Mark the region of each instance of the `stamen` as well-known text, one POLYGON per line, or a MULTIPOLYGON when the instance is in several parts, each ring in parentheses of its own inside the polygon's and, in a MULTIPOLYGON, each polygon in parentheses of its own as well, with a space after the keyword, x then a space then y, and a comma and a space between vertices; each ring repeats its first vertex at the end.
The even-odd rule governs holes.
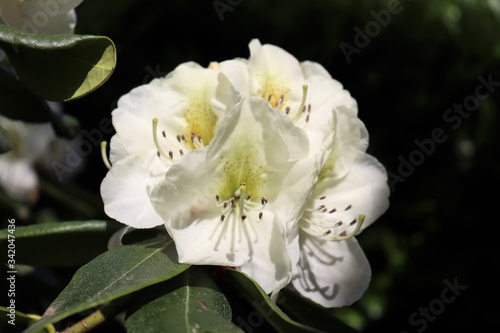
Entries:
POLYGON ((223 213, 220 218, 221 222, 223 222, 225 218, 225 216, 223 213))
POLYGON ((111 163, 110 163, 106 153, 107 141, 102 141, 101 144, 101 155, 103 162, 108 169, 108 171, 111 167, 111 163))
POLYGON ((352 208, 352 205, 350 204, 345 208, 345 212, 346 211, 352 208))
POLYGON ((290 111, 290 107, 288 105, 285 109, 285 114, 288 115, 290 111))
MULTIPOLYGON (((240 199, 242 198, 245 198, 246 188, 246 183, 241 183, 239 187, 239 194, 240 200, 239 198, 240 206, 240 212, 243 214, 244 210, 244 200, 240 199)), ((243 219, 247 217, 244 215, 242 215, 242 220, 245 220, 243 219)))
POLYGON ((220 66, 218 62, 210 62, 208 66, 208 69, 217 70, 221 67, 220 66))
POLYGON ((165 154, 160 146, 157 135, 158 119, 159 118, 154 118, 153 121, 153 137, 155 145, 159 154, 164 157, 166 158, 170 157, 166 154, 165 154))
POLYGON ((259 220, 261 220, 263 216, 263 212, 259 212, 259 220))
POLYGON ((275 108, 279 110, 284 99, 284 95, 281 95, 279 100, 276 106, 277 107, 275 108))
POLYGON ((345 230, 341 232, 338 236, 331 235, 331 239, 335 241, 339 241, 349 239, 355 236, 359 231, 364 221, 366 216, 362 214, 359 214, 357 220, 355 219, 356 226, 352 232, 348 233, 345 230))
POLYGON ((303 94, 301 103, 299 107, 292 120, 294 122, 296 122, 299 118, 305 107, 305 104, 307 96, 308 86, 306 85, 304 85, 302 86, 303 90, 303 94))

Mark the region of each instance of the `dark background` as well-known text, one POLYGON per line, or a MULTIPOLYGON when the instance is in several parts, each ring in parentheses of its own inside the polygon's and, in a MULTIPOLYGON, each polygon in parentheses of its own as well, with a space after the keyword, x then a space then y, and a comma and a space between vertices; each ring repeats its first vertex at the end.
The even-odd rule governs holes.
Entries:
MULTIPOLYGON (((75 33, 105 35, 114 40, 118 53, 117 66, 111 78, 100 88, 86 97, 66 104, 66 112, 78 118, 84 130, 96 129, 102 119, 110 117, 117 99, 134 87, 166 74, 182 62, 193 61, 205 66, 210 62, 249 56, 248 43, 252 38, 282 47, 301 61, 310 60, 319 62, 350 91, 359 104, 359 114, 370 134, 369 152, 382 162, 390 174, 392 191, 389 211, 358 237, 372 265, 373 277, 370 288, 362 299, 350 307, 332 310, 340 318, 365 332, 465 332, 493 328, 498 314, 497 287, 499 260, 495 232, 498 221, 498 162, 500 83, 489 98, 480 101, 478 109, 463 116, 460 124, 443 118, 448 109, 474 95, 481 76, 500 82, 500 1, 455 0, 423 1, 402 0, 389 21, 361 45, 357 31, 376 26, 375 13, 388 10, 395 1, 349 1, 345 0, 281 1, 248 0, 192 1, 85 0, 77 10, 79 22, 75 33), (429 150, 434 129, 442 129, 441 142, 434 142, 432 151, 425 155, 415 141, 426 142, 429 150), (444 291, 448 283, 466 286, 450 303, 443 303, 441 298, 453 295, 444 291), (341 47, 358 47, 348 60, 341 47), (430 307, 434 308, 427 319, 418 312, 430 307), (215 8, 217 4, 231 8, 219 15, 215 8), (411 168, 403 166, 411 158, 418 165, 411 168), (412 323, 409 319, 413 312, 419 321, 412 323)), ((97 148, 87 158, 86 167, 74 180, 78 186, 99 198, 99 186, 106 171, 97 148)), ((95 206, 97 213, 52 212, 58 219, 100 217, 101 207, 95 206)), ((42 214, 47 214, 43 206, 55 203, 45 195, 36 208, 42 214)))

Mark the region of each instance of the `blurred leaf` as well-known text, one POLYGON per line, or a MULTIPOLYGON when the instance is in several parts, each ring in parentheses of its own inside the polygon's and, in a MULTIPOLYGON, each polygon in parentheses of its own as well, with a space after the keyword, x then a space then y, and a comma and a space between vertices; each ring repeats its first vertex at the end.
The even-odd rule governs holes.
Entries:
POLYGON ((166 326, 170 332, 243 332, 231 322, 231 308, 226 298, 209 276, 201 268, 193 266, 173 279, 159 285, 154 286, 141 296, 140 303, 134 306, 129 312, 125 321, 127 332, 153 333, 165 331, 166 326))
POLYGON ((116 50, 113 41, 106 36, 74 35, 25 34, 14 28, 0 24, 0 45, 7 55, 10 62, 23 82, 37 95, 44 99, 58 101, 67 101, 87 95, 102 85, 111 75, 116 65, 116 50))
MULTIPOLYGON (((107 250, 107 243, 112 234, 122 226, 118 223, 113 221, 73 221, 69 222, 49 223, 25 226, 17 226, 14 232, 16 244, 16 263, 28 265, 59 266, 74 266, 81 265, 86 263, 107 250)), ((0 230, 0 243, 6 242, 8 235, 7 229, 0 230)), ((2 261, 6 263, 6 252, 2 256, 2 261)))
POLYGON ((1 126, 0 127, 0 154, 3 154, 8 152, 12 150, 12 144, 10 140, 9 136, 6 130, 1 126))
MULTIPOLYGON (((278 307, 269 297, 259 285, 245 274, 233 269, 226 269, 225 271, 230 281, 239 287, 241 293, 262 316, 279 332, 287 333, 312 332, 321 333, 332 332, 330 331, 324 331, 307 326, 293 320, 278 307)), ((344 331, 348 333, 353 331, 344 331)), ((345 332, 340 330, 337 332, 345 332)), ((277 302, 279 304, 279 298, 277 302)))
POLYGON ((76 139, 81 132, 81 126, 77 118, 59 111, 51 110, 52 117, 51 118, 51 123, 55 133, 59 137, 70 139, 76 139))
POLYGON ((187 269, 189 265, 179 264, 175 246, 171 239, 163 237, 138 244, 127 245, 105 252, 87 264, 81 267, 75 274, 70 282, 52 303, 46 311, 41 320, 29 328, 25 332, 38 332, 45 324, 54 323, 71 315, 114 300, 146 287, 172 278, 187 269))
POLYGON ((28 122, 45 122, 49 120, 49 107, 43 100, 33 94, 24 84, 0 67, 0 113, 5 116, 13 120, 22 120, 28 122))
MULTIPOLYGON (((3 332, 2 328, 8 332, 14 328, 18 331, 26 328, 38 320, 39 315, 26 314, 15 309, 15 313, 12 314, 11 310, 6 307, 0 306, 0 332, 3 332), (11 325, 13 324, 8 322, 13 320, 14 319, 13 323, 16 325, 11 325)), ((52 333, 56 330, 50 325, 51 330, 45 329, 45 332, 52 333)))

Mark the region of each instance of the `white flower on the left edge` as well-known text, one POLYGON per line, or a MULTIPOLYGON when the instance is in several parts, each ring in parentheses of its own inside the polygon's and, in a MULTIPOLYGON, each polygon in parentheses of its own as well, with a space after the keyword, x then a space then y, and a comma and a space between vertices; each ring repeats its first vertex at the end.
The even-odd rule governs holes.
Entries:
POLYGON ((77 19, 75 9, 84 0, 70 0, 66 1, 48 0, 0 0, 0 23, 4 22, 8 25, 12 26, 26 33, 72 34, 74 31, 77 19))
POLYGON ((317 178, 318 166, 314 158, 308 158, 309 144, 306 133, 295 125, 282 113, 270 107, 266 99, 254 97, 244 100, 222 122, 210 146, 192 152, 168 170, 164 180, 154 187, 151 198, 153 205, 166 224, 167 229, 175 242, 180 262, 191 264, 233 266, 250 276, 268 293, 276 292, 291 280, 292 267, 298 260, 298 238, 297 223, 317 178))
POLYGON ((12 198, 18 200, 32 203, 36 201, 38 197, 38 176, 35 167, 36 162, 46 153, 50 143, 55 137, 52 127, 50 123, 37 124, 33 124, 12 120, 0 115, 0 125, 6 131, 10 141, 12 149, 10 151, 0 155, 0 187, 12 198))

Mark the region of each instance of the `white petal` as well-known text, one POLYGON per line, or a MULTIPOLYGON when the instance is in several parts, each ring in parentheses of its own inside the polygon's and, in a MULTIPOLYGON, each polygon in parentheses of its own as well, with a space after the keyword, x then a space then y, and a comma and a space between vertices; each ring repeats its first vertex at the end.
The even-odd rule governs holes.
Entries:
POLYGON ((331 228, 338 220, 348 224, 361 214, 366 215, 361 231, 367 227, 381 216, 389 208, 389 199, 390 191, 387 182, 387 173, 385 169, 375 158, 368 154, 362 153, 355 161, 349 173, 343 178, 338 180, 330 179, 324 179, 319 182, 314 193, 315 200, 311 202, 311 207, 317 207, 320 205, 325 205, 328 211, 335 209, 335 212, 328 214, 323 214, 325 221, 317 224, 324 226, 330 224, 331 228), (325 197, 325 199, 319 200, 319 198, 325 197))
POLYGON ((250 97, 249 77, 248 68, 248 61, 241 59, 235 59, 221 62, 220 65, 221 72, 225 75, 238 92, 239 91, 243 97, 250 97))
POLYGON ((286 51, 276 46, 268 44, 261 45, 259 41, 255 39, 249 43, 250 53, 250 57, 248 65, 249 69, 250 87, 250 92, 252 96, 259 96, 265 98, 271 96, 270 103, 274 108, 282 95, 284 97, 283 105, 295 106, 299 106, 302 96, 302 85, 306 83, 298 60, 286 51))
POLYGON ((369 285, 371 277, 371 269, 368 260, 355 238, 340 242, 322 241, 301 233, 301 257, 298 267, 298 271, 293 280, 293 287, 305 297, 325 307, 340 307, 350 305, 361 298, 369 285))
POLYGON ((366 150, 368 143, 368 135, 365 127, 362 121, 356 116, 357 110, 344 106, 340 106, 335 109, 334 121, 336 122, 335 127, 335 138, 334 147, 331 155, 321 174, 320 178, 333 178, 338 179, 344 177, 351 167, 358 154, 366 150))
POLYGON ((258 241, 266 246, 253 246, 254 251, 249 262, 242 265, 238 269, 250 276, 258 283, 267 294, 277 292, 291 281, 292 262, 289 256, 291 251, 298 250, 298 239, 287 246, 286 231, 282 227, 284 224, 278 214, 273 221, 264 220, 260 222, 261 225, 256 229, 258 241), (293 246, 293 250, 288 247, 293 246))
POLYGON ((130 156, 114 164, 109 171, 101 184, 101 194, 104 204, 104 208, 107 215, 123 223, 135 228, 151 228, 160 225, 164 223, 153 208, 150 201, 150 194, 152 187, 162 179, 167 168, 163 165, 163 171, 161 162, 157 159, 158 163, 146 164, 134 156, 130 156))
POLYGON ((308 78, 312 78, 310 77, 317 76, 332 80, 332 78, 328 71, 320 64, 316 62, 308 61, 304 61, 300 63, 300 65, 305 77, 308 78))

